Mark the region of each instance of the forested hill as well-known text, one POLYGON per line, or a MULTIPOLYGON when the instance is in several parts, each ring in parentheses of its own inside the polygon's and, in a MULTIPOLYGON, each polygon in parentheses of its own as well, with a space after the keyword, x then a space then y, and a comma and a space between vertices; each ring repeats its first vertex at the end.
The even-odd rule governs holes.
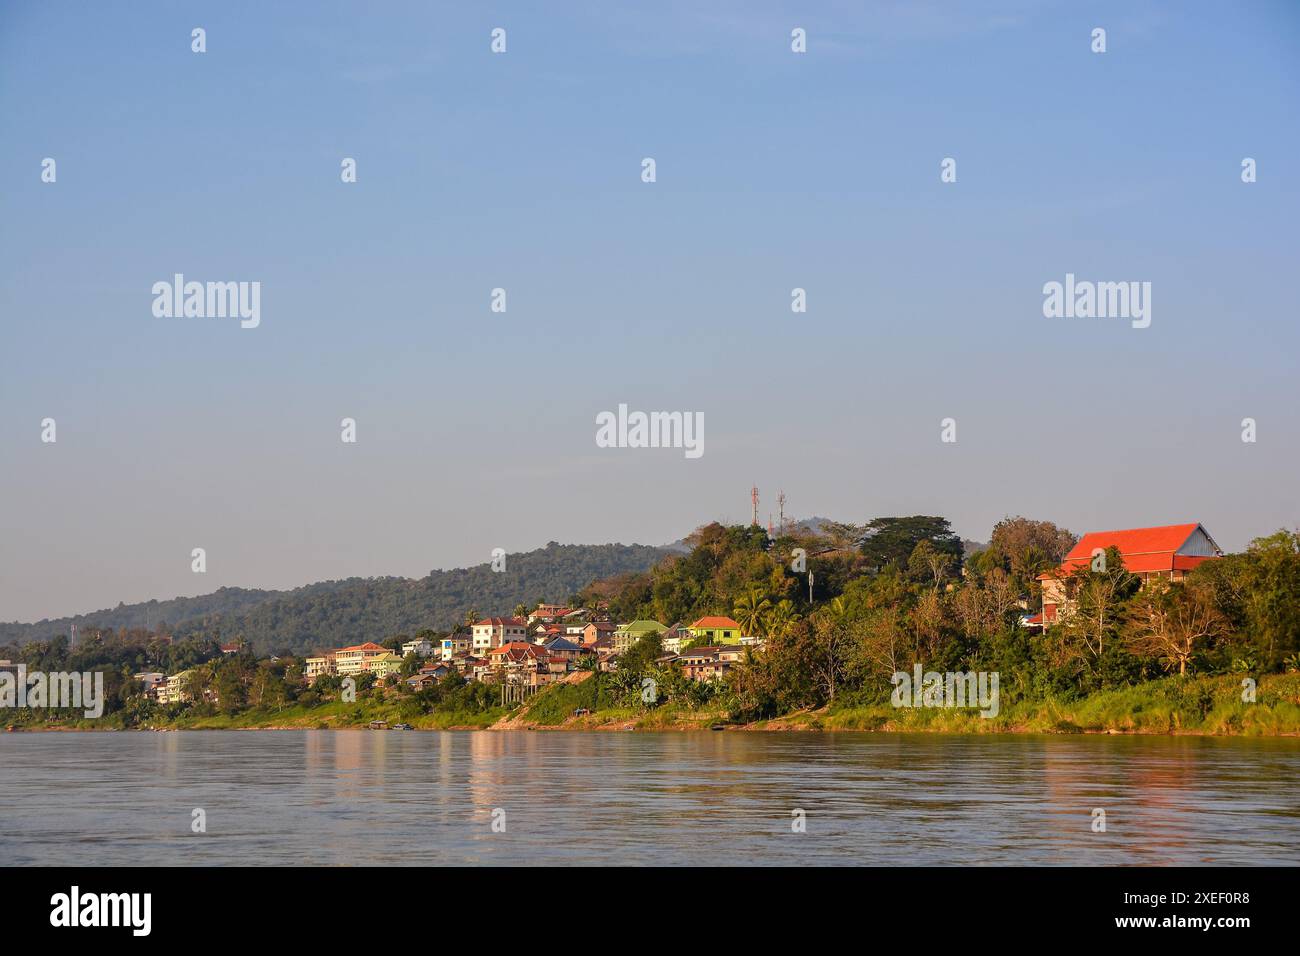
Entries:
POLYGON ((552 541, 546 548, 507 556, 505 572, 493 572, 487 563, 469 568, 432 572, 424 578, 356 578, 316 583, 286 592, 224 588, 208 595, 126 605, 78 616, 34 623, 0 623, 0 645, 68 634, 73 623, 79 630, 148 627, 156 629, 164 622, 175 637, 200 632, 226 641, 241 635, 260 653, 305 651, 313 648, 339 646, 427 628, 445 629, 462 622, 469 609, 484 614, 510 614, 519 603, 566 600, 595 580, 647 570, 668 552, 663 548, 639 545, 561 545, 552 541))

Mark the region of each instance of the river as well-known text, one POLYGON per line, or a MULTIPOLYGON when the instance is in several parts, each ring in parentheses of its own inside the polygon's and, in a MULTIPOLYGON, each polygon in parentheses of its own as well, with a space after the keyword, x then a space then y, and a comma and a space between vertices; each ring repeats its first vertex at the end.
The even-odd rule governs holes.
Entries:
POLYGON ((0 735, 0 865, 440 864, 1300 864, 1300 740, 1161 737, 783 733, 421 732, 339 731, 18 733, 0 735))

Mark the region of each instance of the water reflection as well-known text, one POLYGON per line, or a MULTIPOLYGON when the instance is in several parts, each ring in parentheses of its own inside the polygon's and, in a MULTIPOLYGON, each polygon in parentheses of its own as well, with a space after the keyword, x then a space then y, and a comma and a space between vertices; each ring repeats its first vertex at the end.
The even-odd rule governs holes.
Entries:
POLYGON ((1300 767, 1300 741, 1161 738, 718 733, 404 732, 357 730, 247 733, 17 734, 0 738, 0 863, 197 864, 591 863, 606 864, 887 864, 1014 863, 1051 864, 1300 863, 1300 800, 1295 785, 1300 767), (190 833, 191 810, 205 808, 208 833, 190 833), (1092 830, 1092 809, 1106 810, 1106 833, 1092 830), (794 809, 807 812, 806 833, 790 829, 794 809), (506 832, 491 829, 496 807, 506 812, 506 832))

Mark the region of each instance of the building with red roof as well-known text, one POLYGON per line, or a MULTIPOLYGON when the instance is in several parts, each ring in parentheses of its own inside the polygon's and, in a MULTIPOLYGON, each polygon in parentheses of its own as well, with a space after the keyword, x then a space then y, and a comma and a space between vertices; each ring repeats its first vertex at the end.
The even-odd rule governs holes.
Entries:
POLYGON ((704 616, 688 626, 688 630, 694 639, 707 641, 711 643, 738 643, 742 635, 739 623, 729 617, 723 616, 704 616))
POLYGON ((369 665, 374 659, 390 653, 389 649, 372 642, 367 642, 347 647, 333 652, 335 671, 341 675, 354 675, 369 669, 369 665))
POLYGON ((1154 577, 1180 583, 1191 570, 1206 561, 1221 557, 1223 552, 1200 523, 1086 533, 1067 555, 1059 567, 1039 576, 1043 592, 1043 612, 1030 619, 1031 624, 1052 624, 1072 606, 1073 582, 1068 579, 1078 569, 1088 567, 1096 555, 1114 547, 1120 552, 1126 570, 1138 577, 1144 585, 1154 577))

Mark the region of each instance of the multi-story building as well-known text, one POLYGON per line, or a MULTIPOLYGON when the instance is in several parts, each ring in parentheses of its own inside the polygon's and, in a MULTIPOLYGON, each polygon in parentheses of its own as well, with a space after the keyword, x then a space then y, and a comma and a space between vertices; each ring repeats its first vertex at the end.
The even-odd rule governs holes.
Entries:
POLYGON ((513 641, 527 641, 528 622, 519 617, 491 617, 472 624, 472 652, 477 656, 482 656, 491 650, 513 641))
POLYGON ((133 675, 133 678, 143 684, 146 696, 157 699, 159 689, 166 681, 166 675, 159 672, 141 672, 133 675))
POLYGON ((192 672, 191 670, 185 670, 169 677, 157 687, 157 698, 159 703, 164 704, 180 703, 190 700, 189 683, 192 672))
POLYGON ((401 653, 403 657, 407 656, 413 653, 422 658, 426 658, 432 655, 435 649, 433 643, 426 638, 417 638, 402 644, 401 653))
POLYGON ((330 651, 326 655, 305 658, 304 677, 309 685, 314 683, 319 677, 331 675, 336 673, 334 652, 330 651))
POLYGON ((679 656, 685 678, 700 682, 708 682, 724 678, 736 661, 724 658, 722 646, 702 646, 683 651, 679 656))
POLYGON ((451 661, 454 657, 468 653, 472 646, 472 635, 464 633, 454 633, 440 640, 440 656, 443 661, 451 661))
POLYGON ((386 653, 374 656, 365 661, 365 669, 375 674, 378 680, 382 680, 391 675, 399 675, 402 665, 403 659, 392 652, 386 653))
POLYGON ((536 686, 553 682, 564 676, 568 670, 568 662, 561 657, 549 654, 545 648, 522 642, 512 642, 492 651, 489 656, 491 675, 495 680, 505 683, 536 686))
POLYGON ((336 673, 346 676, 358 674, 369 669, 368 664, 373 658, 392 653, 387 649, 371 641, 361 644, 340 649, 334 652, 336 673))
POLYGON ((666 629, 664 625, 655 620, 635 620, 629 623, 619 626, 612 634, 612 642, 615 653, 622 654, 632 647, 637 641, 646 636, 663 633, 666 629))

